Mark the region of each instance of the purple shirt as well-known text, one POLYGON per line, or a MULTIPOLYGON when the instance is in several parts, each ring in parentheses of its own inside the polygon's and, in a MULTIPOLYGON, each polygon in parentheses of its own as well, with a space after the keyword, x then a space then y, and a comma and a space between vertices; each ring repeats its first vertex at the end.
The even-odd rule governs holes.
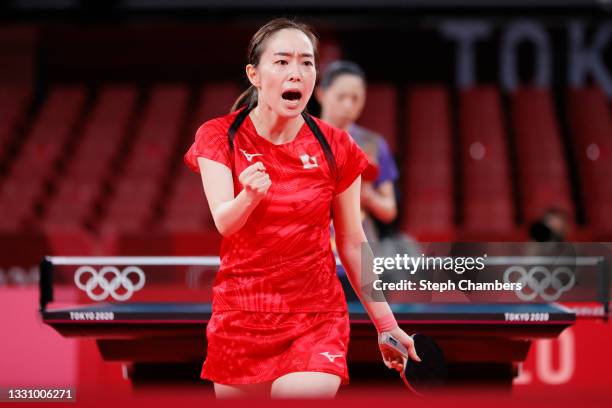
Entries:
POLYGON ((389 181, 395 182, 399 178, 399 173, 396 164, 386 140, 378 134, 355 124, 351 124, 348 129, 348 132, 361 148, 367 140, 374 140, 377 145, 377 158, 379 169, 379 176, 373 184, 376 188, 384 182, 389 181))

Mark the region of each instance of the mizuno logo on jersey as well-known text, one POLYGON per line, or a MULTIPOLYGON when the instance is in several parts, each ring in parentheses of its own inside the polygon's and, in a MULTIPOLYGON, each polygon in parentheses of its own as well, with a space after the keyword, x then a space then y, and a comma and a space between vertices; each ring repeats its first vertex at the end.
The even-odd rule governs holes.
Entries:
POLYGON ((342 353, 338 354, 330 354, 328 351, 324 352, 318 353, 328 358, 330 362, 332 362, 333 363, 335 359, 339 357, 343 357, 343 355, 342 353))
POLYGON ((256 153, 250 154, 245 151, 246 150, 240 149, 243 154, 245 155, 246 159, 250 162, 252 161, 253 157, 258 156, 263 156, 262 154, 256 153))
POLYGON ((309 156, 308 154, 304 154, 300 156, 300 158, 303 164, 303 168, 306 169, 310 169, 317 168, 318 166, 317 160, 315 156, 309 156))

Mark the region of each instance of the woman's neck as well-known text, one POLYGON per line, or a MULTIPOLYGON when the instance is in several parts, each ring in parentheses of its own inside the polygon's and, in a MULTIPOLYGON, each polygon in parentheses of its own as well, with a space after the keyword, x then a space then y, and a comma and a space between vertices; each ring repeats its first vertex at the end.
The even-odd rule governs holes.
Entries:
POLYGON ((258 104, 249 115, 258 134, 274 144, 283 144, 292 141, 297 135, 304 122, 301 115, 291 118, 283 117, 279 115, 271 109, 258 104))
POLYGON ((321 113, 321 120, 330 124, 335 127, 343 130, 348 132, 349 127, 351 126, 351 122, 348 122, 344 124, 344 126, 333 121, 330 115, 328 114, 323 110, 321 113))

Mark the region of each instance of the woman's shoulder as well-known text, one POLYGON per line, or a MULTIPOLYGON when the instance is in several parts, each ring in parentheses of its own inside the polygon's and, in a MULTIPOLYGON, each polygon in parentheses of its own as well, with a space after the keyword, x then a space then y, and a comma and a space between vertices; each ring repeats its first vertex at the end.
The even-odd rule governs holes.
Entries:
POLYGON ((198 157, 202 157, 217 161, 231 168, 230 148, 227 136, 227 132, 235 114, 230 114, 210 119, 201 124, 196 131, 194 141, 184 156, 185 163, 195 172, 199 172, 198 157))
POLYGON ((358 125, 354 123, 349 127, 349 132, 353 138, 357 140, 361 140, 369 142, 374 142, 380 145, 381 144, 386 143, 385 138, 379 133, 375 131, 358 125))

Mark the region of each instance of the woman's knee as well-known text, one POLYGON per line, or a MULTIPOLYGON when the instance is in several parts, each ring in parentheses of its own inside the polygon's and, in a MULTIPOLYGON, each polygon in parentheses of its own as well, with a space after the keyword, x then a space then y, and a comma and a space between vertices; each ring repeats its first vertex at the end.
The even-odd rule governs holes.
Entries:
POLYGON ((340 377, 334 374, 319 372, 293 372, 277 378, 272 384, 271 393, 271 398, 333 398, 335 397, 341 382, 340 377))

